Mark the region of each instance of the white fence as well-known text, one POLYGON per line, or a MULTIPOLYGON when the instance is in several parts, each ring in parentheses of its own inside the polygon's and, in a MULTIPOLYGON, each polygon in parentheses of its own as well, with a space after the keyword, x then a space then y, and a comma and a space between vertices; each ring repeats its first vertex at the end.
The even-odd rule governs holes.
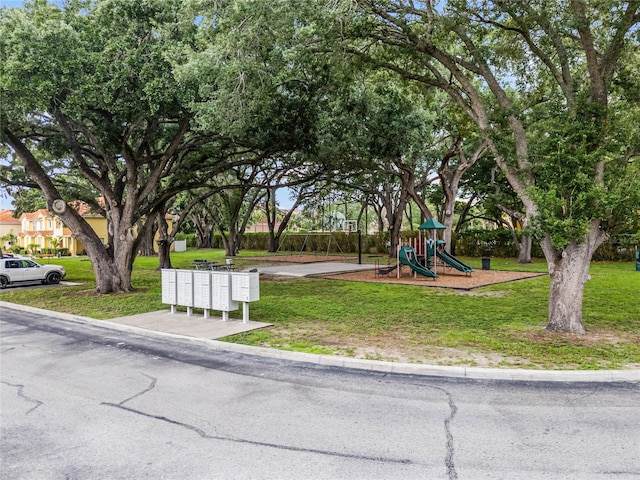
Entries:
POLYGON ((249 302, 259 301, 259 272, 238 272, 162 269, 162 303, 171 305, 171 312, 175 313, 178 306, 187 307, 187 315, 192 316, 194 307, 204 309, 204 318, 209 318, 209 310, 222 311, 222 320, 229 321, 229 312, 237 310, 242 302, 244 324, 249 322, 249 302))

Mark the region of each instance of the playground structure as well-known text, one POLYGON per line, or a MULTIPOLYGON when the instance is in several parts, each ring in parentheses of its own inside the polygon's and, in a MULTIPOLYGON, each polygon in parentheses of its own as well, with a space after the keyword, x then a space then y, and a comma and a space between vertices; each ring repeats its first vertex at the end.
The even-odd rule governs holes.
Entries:
MULTIPOLYGON (((413 246, 398 246, 397 255, 397 261, 399 266, 405 265, 410 267, 411 271, 417 274, 432 278, 438 278, 437 272, 441 267, 443 274, 447 268, 453 268, 466 274, 469 275, 474 271, 471 267, 444 250, 445 242, 442 240, 434 240, 428 237, 424 242, 424 247, 420 249, 421 241, 410 242, 413 246)), ((401 272, 399 268, 398 273, 398 278, 400 278, 401 272)))
MULTIPOLYGON (((446 251, 445 248, 446 242, 435 238, 425 237, 423 242, 421 236, 416 239, 410 239, 408 247, 400 244, 397 247, 397 264, 395 267, 377 268, 379 275, 388 274, 397 268, 397 278, 400 278, 402 266, 407 265, 414 274, 419 274, 426 277, 433 278, 438 278, 437 269, 441 268, 443 273, 449 268, 454 268, 464 273, 468 276, 473 272, 472 268, 446 251)), ((434 232, 445 228, 446 227, 433 218, 419 226, 419 230, 429 230, 434 232)))
POLYGON ((439 276, 427 266, 428 262, 421 264, 418 259, 416 252, 413 247, 402 246, 398 246, 397 258, 399 267, 398 270, 398 278, 400 278, 401 272, 401 266, 404 265, 409 266, 412 272, 428 277, 435 278, 439 276))

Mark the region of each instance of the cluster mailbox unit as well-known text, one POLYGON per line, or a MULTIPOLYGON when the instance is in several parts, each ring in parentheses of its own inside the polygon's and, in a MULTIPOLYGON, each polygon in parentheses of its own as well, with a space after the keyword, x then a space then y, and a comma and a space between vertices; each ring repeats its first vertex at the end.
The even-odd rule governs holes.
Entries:
POLYGON ((193 307, 204 309, 204 318, 209 318, 209 310, 221 311, 223 321, 229 321, 229 312, 239 309, 239 303, 243 304, 243 323, 249 323, 249 309, 248 302, 259 301, 259 272, 238 272, 162 269, 162 303, 171 305, 171 313, 176 313, 176 306, 182 306, 187 307, 187 316, 193 315, 193 307))

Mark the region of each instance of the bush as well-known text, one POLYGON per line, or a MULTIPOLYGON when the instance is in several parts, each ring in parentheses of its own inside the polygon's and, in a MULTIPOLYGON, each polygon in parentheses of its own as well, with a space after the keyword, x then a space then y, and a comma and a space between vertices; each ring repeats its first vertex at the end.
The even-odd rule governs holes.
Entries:
MULTIPOLYGON (((490 256, 507 258, 512 257, 517 257, 518 253, 509 230, 505 229, 497 229, 495 230, 467 230, 454 235, 455 251, 456 255, 476 257, 490 256)), ((610 240, 599 247, 593 257, 593 261, 629 261, 633 260, 635 242, 638 241, 632 236, 622 236, 610 240)), ((539 244, 534 243, 532 247, 532 257, 543 259, 544 255, 539 244)))
POLYGON ((504 229, 486 230, 476 229, 478 230, 468 230, 459 233, 454 236, 455 251, 457 255, 463 256, 480 257, 494 256, 497 257, 517 257, 518 253, 509 230, 504 229))
POLYGON ((242 249, 253 250, 262 250, 267 251, 269 247, 269 234, 264 232, 257 232, 255 233, 245 233, 243 236, 241 246, 242 249))
MULTIPOLYGON (((505 229, 486 230, 476 229, 456 233, 453 237, 453 253, 458 256, 479 257, 489 256, 507 258, 516 258, 518 253, 509 230, 505 229)), ((306 253, 358 253, 358 232, 292 232, 281 237, 280 252, 306 253)), ((602 245, 594 254, 593 261, 629 261, 634 259, 634 247, 638 240, 636 236, 623 236, 612 240, 602 245)), ((363 254, 388 254, 390 249, 389 242, 389 231, 361 236, 361 246, 363 254)), ((267 251, 269 246, 269 234, 265 232, 244 233, 240 248, 248 250, 267 251)), ((177 234, 176 240, 186 240, 188 248, 196 248, 196 234, 177 234)), ((414 231, 402 231, 400 236, 403 241, 425 236, 425 232, 414 231)), ((543 253, 539 245, 535 243, 532 247, 532 258, 544 258, 543 253)), ((222 237, 217 233, 212 240, 212 248, 223 248, 222 237)))

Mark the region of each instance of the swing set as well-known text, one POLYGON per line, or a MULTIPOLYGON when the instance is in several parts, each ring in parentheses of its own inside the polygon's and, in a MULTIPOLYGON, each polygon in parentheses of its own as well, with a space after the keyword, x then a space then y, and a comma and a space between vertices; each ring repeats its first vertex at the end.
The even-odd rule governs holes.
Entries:
POLYGON ((344 257, 346 256, 332 233, 328 232, 322 233, 286 233, 281 240, 275 255, 295 255, 300 256, 312 254, 316 257, 324 253, 324 259, 328 258, 333 244, 336 247, 338 252, 344 257), (324 251, 324 245, 326 242, 326 251, 324 251), (322 251, 319 250, 322 246, 322 251))

